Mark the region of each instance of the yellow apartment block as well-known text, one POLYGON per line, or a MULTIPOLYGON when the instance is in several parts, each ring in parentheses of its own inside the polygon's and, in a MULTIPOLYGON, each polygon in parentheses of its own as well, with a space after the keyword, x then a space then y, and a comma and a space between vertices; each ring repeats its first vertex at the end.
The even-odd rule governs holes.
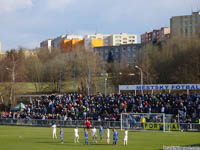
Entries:
POLYGON ((76 40, 72 39, 74 40, 62 40, 59 45, 60 49, 64 52, 67 52, 72 51, 80 47, 84 47, 84 40, 76 40))
POLYGON ((91 39, 91 44, 92 48, 96 47, 100 47, 103 46, 103 40, 101 39, 91 39))
POLYGON ((69 40, 62 40, 59 44, 59 48, 63 50, 66 50, 67 48, 67 43, 71 41, 69 40))

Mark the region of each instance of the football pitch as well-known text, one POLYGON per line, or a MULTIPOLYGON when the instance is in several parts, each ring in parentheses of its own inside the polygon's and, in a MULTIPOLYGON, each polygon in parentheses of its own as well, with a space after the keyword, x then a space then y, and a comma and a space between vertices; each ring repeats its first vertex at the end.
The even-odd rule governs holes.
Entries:
MULTIPOLYGON (((106 136, 105 129, 103 132, 103 140, 101 143, 99 140, 99 133, 98 136, 98 143, 96 144, 92 143, 92 138, 89 134, 89 145, 84 145, 84 133, 82 128, 79 128, 80 143, 76 144, 73 142, 74 134, 72 128, 64 128, 64 144, 61 144, 59 137, 59 129, 57 129, 57 135, 58 139, 54 140, 52 138, 52 128, 30 127, 8 126, 0 126, 0 150, 13 150, 11 149, 18 150, 124 150, 122 149, 131 150, 162 150, 163 145, 168 146, 200 146, 200 132, 165 132, 167 133, 159 132, 153 132, 149 131, 143 132, 139 132, 129 131, 128 142, 128 146, 124 147, 123 144, 123 140, 124 132, 119 130, 118 129, 119 137, 117 145, 116 147, 111 144, 107 146, 105 136, 106 136)), ((111 133, 111 143, 112 135, 112 131, 111 133)))

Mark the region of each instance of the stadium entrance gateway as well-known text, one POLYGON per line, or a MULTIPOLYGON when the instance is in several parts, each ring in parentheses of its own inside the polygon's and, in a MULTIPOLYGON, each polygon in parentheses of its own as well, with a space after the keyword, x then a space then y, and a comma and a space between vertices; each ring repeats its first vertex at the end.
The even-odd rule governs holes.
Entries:
POLYGON ((145 90, 147 91, 151 90, 153 94, 154 89, 155 90, 168 90, 170 94, 171 89, 172 90, 187 90, 188 95, 189 93, 189 91, 192 90, 200 90, 200 84, 154 84, 150 85, 119 85, 119 94, 122 91, 135 91, 135 95, 137 91, 141 91, 145 90))

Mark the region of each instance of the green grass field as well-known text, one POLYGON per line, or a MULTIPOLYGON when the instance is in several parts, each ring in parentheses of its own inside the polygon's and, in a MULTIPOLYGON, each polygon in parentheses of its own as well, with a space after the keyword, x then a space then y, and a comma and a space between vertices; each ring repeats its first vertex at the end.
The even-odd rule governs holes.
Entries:
MULTIPOLYGON (((31 150, 82 150, 124 150, 122 149, 131 150, 162 150, 163 145, 182 146, 196 146, 200 144, 200 132, 169 132, 165 133, 161 132, 149 132, 151 131, 143 132, 137 132, 129 131, 128 147, 125 147, 122 145, 123 141, 123 132, 119 131, 119 138, 117 146, 110 145, 106 145, 105 134, 105 129, 104 132, 104 138, 103 142, 99 142, 96 144, 91 143, 91 136, 89 136, 89 145, 85 145, 84 142, 83 129, 79 129, 80 143, 77 144, 73 143, 73 129, 69 128, 64 128, 64 144, 60 144, 60 139, 54 140, 52 138, 52 128, 28 127, 4 126, 0 126, 0 150, 31 150)), ((57 129, 57 135, 59 138, 59 129, 57 129)), ((111 136, 112 138, 112 131, 111 136)))

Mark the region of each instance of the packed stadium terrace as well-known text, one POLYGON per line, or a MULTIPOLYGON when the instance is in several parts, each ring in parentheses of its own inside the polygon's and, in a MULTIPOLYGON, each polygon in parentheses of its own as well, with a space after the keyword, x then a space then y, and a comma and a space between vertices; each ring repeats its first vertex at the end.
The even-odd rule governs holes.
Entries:
POLYGON ((55 95, 51 95, 47 97, 42 96, 42 97, 32 100, 28 103, 23 111, 13 112, 9 112, 1 114, 0 118, 10 118, 17 119, 21 118, 32 119, 40 119, 44 120, 47 119, 70 120, 84 120, 88 118, 92 120, 104 121, 108 120, 113 121, 120 121, 120 113, 124 112, 125 113, 161 113, 172 114, 173 116, 172 122, 176 122, 179 120, 177 118, 179 113, 179 119, 180 123, 196 123, 200 117, 200 95, 196 94, 187 95, 185 94, 166 94, 162 93, 157 95, 145 94, 144 96, 140 95, 135 96, 131 94, 111 94, 106 97, 100 94, 91 96, 85 96, 81 94, 73 94, 55 95))

